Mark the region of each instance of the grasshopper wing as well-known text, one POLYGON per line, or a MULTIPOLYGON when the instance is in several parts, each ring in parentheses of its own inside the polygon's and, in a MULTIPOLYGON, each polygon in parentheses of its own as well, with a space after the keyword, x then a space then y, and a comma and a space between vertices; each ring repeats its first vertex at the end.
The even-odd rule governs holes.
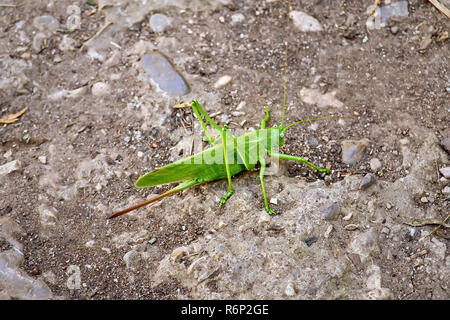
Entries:
POLYGON ((135 186, 138 187, 149 187, 157 185, 170 183, 188 180, 192 180, 198 178, 202 179, 202 172, 204 172, 204 165, 179 163, 175 162, 162 167, 146 174, 142 176, 136 181, 135 186))

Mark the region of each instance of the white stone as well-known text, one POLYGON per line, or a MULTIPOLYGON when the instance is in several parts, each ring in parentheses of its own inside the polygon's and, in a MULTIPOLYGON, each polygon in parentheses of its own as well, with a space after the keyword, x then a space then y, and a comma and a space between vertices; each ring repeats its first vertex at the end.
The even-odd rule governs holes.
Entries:
POLYGON ((13 160, 15 161, 11 161, 1 166, 0 167, 0 176, 8 174, 19 169, 21 165, 21 162, 18 160, 13 160))
POLYGON ((285 294, 290 297, 291 297, 295 295, 296 293, 294 285, 292 282, 289 282, 287 286, 286 285, 285 294))
POLYGON ((224 76, 223 76, 216 81, 214 85, 215 88, 220 88, 225 86, 230 83, 232 79, 231 76, 226 75, 224 76))
POLYGON ((243 22, 245 20, 245 16, 241 13, 236 13, 238 14, 233 14, 231 18, 232 20, 232 24, 235 24, 243 22))
POLYGON ((170 19, 168 19, 165 15, 161 14, 155 14, 151 16, 149 21, 151 29, 155 32, 158 33, 163 32, 169 25, 170 27, 170 19))
POLYGON ((321 108, 330 107, 342 108, 345 105, 334 96, 338 93, 336 90, 323 94, 321 93, 319 89, 302 88, 300 92, 300 96, 303 102, 310 104, 314 104, 321 108))
POLYGON ((93 247, 95 243, 95 241, 93 240, 91 240, 85 243, 86 248, 87 247, 93 247))
POLYGON ((293 21, 295 27, 299 30, 303 32, 316 32, 323 31, 323 28, 319 21, 311 16, 303 12, 299 11, 292 11, 291 10, 290 17, 293 21))
POLYGON ((258 221, 260 224, 263 223, 268 223, 271 219, 269 214, 266 211, 262 211, 260 215, 258 221))
POLYGON ((110 92, 110 88, 108 84, 104 82, 96 82, 92 87, 91 91, 92 95, 97 96, 104 96, 109 94, 110 92))
POLYGON ((377 158, 372 158, 370 161, 370 167, 373 172, 375 172, 379 170, 382 166, 381 161, 377 158))

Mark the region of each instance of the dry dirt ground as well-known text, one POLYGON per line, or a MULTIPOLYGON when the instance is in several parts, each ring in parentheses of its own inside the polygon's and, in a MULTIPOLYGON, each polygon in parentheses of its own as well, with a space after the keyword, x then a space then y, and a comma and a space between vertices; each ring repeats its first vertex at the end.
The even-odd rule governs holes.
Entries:
POLYGON ((50 298, 57 299, 230 299, 448 299, 450 264, 448 234, 445 229, 426 237, 437 225, 411 226, 404 223, 443 221, 450 211, 448 193, 442 193, 449 182, 439 170, 449 166, 449 155, 439 144, 449 134, 449 20, 426 0, 408 0, 408 16, 391 18, 383 28, 367 30, 367 9, 373 1, 291 0, 291 10, 303 11, 317 19, 324 29, 319 32, 300 32, 287 17, 287 1, 147 1, 139 6, 137 1, 0 1, 0 118, 29 107, 17 122, 0 126, 0 166, 18 159, 15 169, 0 176, 0 297, 8 299, 50 298), (244 173, 234 178, 235 193, 221 209, 216 205, 228 188, 225 180, 196 187, 119 218, 107 221, 110 214, 166 190, 167 186, 136 190, 134 183, 140 175, 182 157, 193 133, 202 134, 189 109, 172 109, 173 105, 197 98, 218 123, 227 123, 232 131, 241 133, 258 127, 266 106, 272 111, 272 123, 280 123, 283 94, 283 68, 287 43, 287 123, 314 117, 336 115, 348 118, 303 124, 288 130, 284 152, 305 157, 333 172, 324 178, 301 163, 282 161, 280 173, 264 179, 277 216, 266 215, 257 172, 244 173), (157 50, 165 54, 190 85, 190 92, 178 98, 156 89, 139 62, 147 50, 157 50), (342 162, 342 149, 344 140, 364 141, 366 146, 360 160, 352 166, 342 162), (149 17, 160 12, 171 19, 170 26, 160 33, 151 31, 149 17), (56 18, 58 27, 41 26, 33 19, 47 15, 56 18), (365 174, 373 172, 376 182, 363 191, 358 187, 365 174), (71 15, 79 15, 79 28, 69 33, 66 22, 71 15), (233 80, 223 87, 213 87, 218 78, 230 75, 233 80), (380 168, 370 168, 375 157, 382 163, 380 168))

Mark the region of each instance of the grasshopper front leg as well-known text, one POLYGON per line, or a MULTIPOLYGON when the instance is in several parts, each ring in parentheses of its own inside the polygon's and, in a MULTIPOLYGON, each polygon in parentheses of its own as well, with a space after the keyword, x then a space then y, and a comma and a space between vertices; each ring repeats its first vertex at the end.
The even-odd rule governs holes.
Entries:
POLYGON ((305 163, 306 164, 314 169, 319 172, 322 173, 330 174, 331 171, 329 169, 325 168, 320 168, 314 164, 301 157, 277 153, 268 151, 269 156, 287 160, 292 160, 305 163))
MULTIPOLYGON (((220 133, 223 147, 224 163, 227 175, 228 185, 228 191, 226 195, 220 200, 219 207, 225 204, 228 199, 230 198, 234 191, 232 186, 232 182, 228 156, 227 149, 227 134, 229 134, 228 126, 221 127, 214 122, 208 115, 203 108, 195 98, 191 105, 204 130, 207 135, 210 144, 214 144, 215 142, 207 130, 206 126, 202 119, 202 115, 210 125, 216 130, 220 133)), ((235 137, 230 133, 233 141, 235 137)))
POLYGON ((206 142, 208 142, 210 144, 214 144, 214 140, 208 131, 205 123, 199 111, 199 109, 203 111, 203 110, 200 105, 196 99, 195 98, 191 104, 192 110, 193 110, 203 129, 207 137, 206 142))

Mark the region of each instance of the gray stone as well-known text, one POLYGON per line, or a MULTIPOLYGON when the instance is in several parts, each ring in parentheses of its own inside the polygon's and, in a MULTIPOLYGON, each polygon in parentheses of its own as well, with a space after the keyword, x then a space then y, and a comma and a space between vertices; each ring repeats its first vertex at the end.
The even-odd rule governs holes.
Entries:
POLYGON ((47 285, 42 281, 29 277, 21 267, 24 261, 24 256, 22 252, 23 245, 16 240, 16 234, 23 234, 22 229, 15 221, 8 217, 4 217, 0 219, 0 239, 4 239, 11 248, 0 252, 0 298, 6 299, 41 300, 51 299, 53 296, 51 291, 47 285))
POLYGON ((337 202, 333 202, 333 203, 322 206, 319 210, 324 219, 329 220, 335 219, 338 215, 340 212, 340 207, 338 203, 337 202))
POLYGON ((443 138, 440 143, 440 144, 444 150, 446 150, 449 154, 450 152, 450 136, 446 136, 448 137, 443 138))
POLYGON ((152 80, 154 81, 161 90, 173 96, 179 96, 187 94, 189 92, 189 88, 187 83, 181 75, 176 71, 171 63, 165 56, 160 53, 155 51, 149 54, 144 55, 142 59, 142 64, 145 70, 149 75, 152 80))
POLYGON ((138 252, 134 250, 129 250, 123 257, 123 259, 125 263, 127 268, 131 269, 135 269, 137 266, 139 262, 141 257, 139 253, 138 252))
POLYGON ((448 179, 450 178, 450 167, 443 167, 445 168, 440 168, 439 170, 444 177, 448 179))
POLYGON ((386 25, 387 21, 392 17, 407 17, 409 13, 408 10, 408 1, 404 0, 402 1, 394 2, 389 5, 383 6, 379 8, 380 12, 381 22, 382 25, 386 25))
POLYGON ((365 175, 362 180, 359 187, 362 190, 364 190, 371 186, 376 180, 373 174, 369 173, 365 175))
POLYGON ((43 15, 35 18, 34 17, 33 24, 39 31, 44 32, 55 32, 60 26, 58 20, 52 16, 47 15, 43 15))
POLYGON ((450 186, 446 186, 442 191, 443 194, 446 194, 448 199, 450 199, 450 186))

